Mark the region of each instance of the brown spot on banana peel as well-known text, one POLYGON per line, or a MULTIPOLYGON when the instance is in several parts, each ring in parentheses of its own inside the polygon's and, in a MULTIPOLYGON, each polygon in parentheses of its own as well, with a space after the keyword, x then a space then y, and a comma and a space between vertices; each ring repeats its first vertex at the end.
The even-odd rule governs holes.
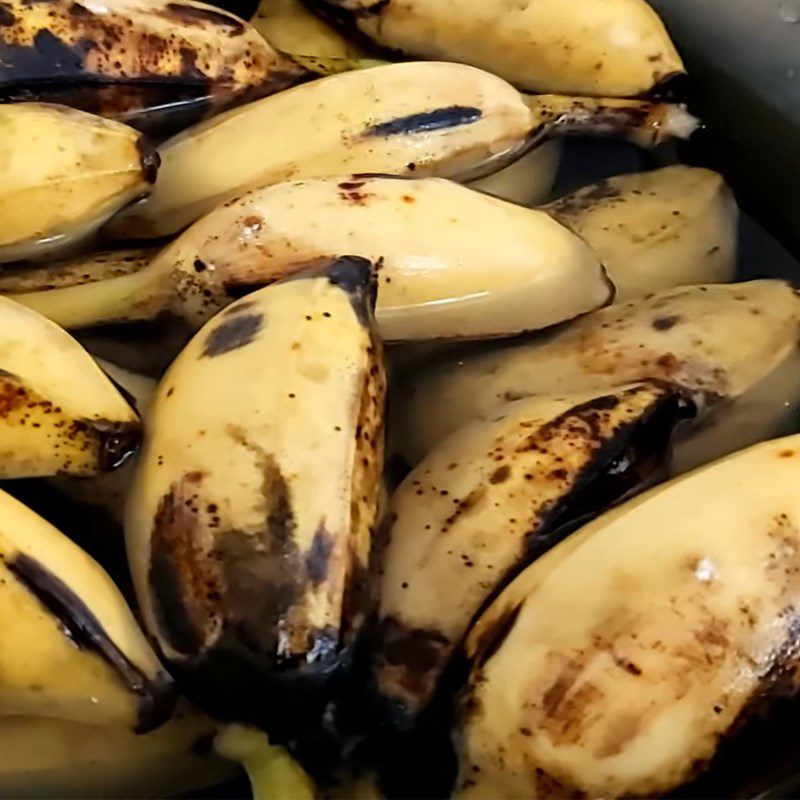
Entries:
POLYGON ((17 0, 5 3, 16 22, 0 27, 0 100, 7 102, 31 101, 58 102, 125 121, 141 129, 173 131, 234 104, 260 98, 306 78, 306 69, 273 51, 257 32, 232 15, 187 3, 155 4, 122 12, 96 13, 84 5, 66 0, 48 1, 47 27, 42 27, 42 14, 37 5, 17 0))
POLYGON ((244 347, 253 342, 264 326, 264 314, 247 314, 245 315, 235 315, 229 318, 225 318, 218 324, 210 330, 206 337, 205 345, 202 353, 202 357, 215 357, 244 347))
MULTIPOLYGON (((695 406, 683 397, 677 388, 654 381, 662 390, 641 413, 608 429, 608 414, 624 403, 624 398, 608 395, 578 405, 541 427, 524 441, 517 452, 539 452, 545 462, 556 463, 554 447, 578 446, 585 451, 582 467, 571 476, 564 470, 553 470, 551 480, 563 486, 557 502, 534 505, 531 528, 521 544, 517 557, 505 565, 499 565, 493 585, 488 589, 476 616, 519 571, 571 533, 576 519, 583 523, 610 506, 643 489, 661 469, 668 455, 671 432, 681 421, 695 415, 695 406)), ((380 636, 390 635, 392 641, 404 641, 404 635, 414 633, 414 640, 436 643, 427 651, 431 657, 424 674, 414 674, 421 662, 402 663, 402 650, 393 647, 391 664, 385 654, 386 642, 380 637, 376 647, 375 670, 379 691, 393 702, 393 724, 404 727, 429 701, 440 675, 449 661, 458 642, 442 631, 404 628, 402 620, 395 616, 387 630, 381 626, 380 636)), ((442 526, 441 535, 446 537, 460 516, 470 513, 475 504, 457 505, 454 513, 442 526)), ((630 397, 643 391, 652 391, 652 387, 634 387, 625 393, 630 397)), ((487 480, 491 484, 496 471, 487 480)))
POLYGON ((380 137, 398 135, 411 135, 452 128, 472 124, 480 120, 483 115, 481 109, 473 107, 457 106, 451 106, 431 111, 418 113, 371 125, 363 132, 362 137, 380 137))
POLYGON ((137 698, 137 723, 135 729, 136 733, 144 733, 158 727, 170 717, 176 697, 175 688, 169 676, 163 670, 154 678, 147 677, 121 652, 91 611, 75 593, 54 574, 34 558, 24 553, 18 553, 5 560, 7 568, 15 577, 42 605, 60 624, 72 643, 80 649, 96 653, 118 676, 120 680, 137 698))

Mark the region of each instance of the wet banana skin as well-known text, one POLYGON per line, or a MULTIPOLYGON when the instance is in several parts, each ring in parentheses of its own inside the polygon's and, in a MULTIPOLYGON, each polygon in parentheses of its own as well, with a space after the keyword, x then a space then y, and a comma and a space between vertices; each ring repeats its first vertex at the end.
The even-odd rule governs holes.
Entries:
POLYGON ((668 460, 670 436, 676 425, 695 412, 671 385, 653 382, 581 396, 531 399, 509 404, 494 421, 469 425, 443 442, 411 472, 395 493, 389 509, 387 542, 381 568, 378 642, 375 660, 374 680, 393 721, 402 726, 427 704, 451 655, 475 615, 516 572, 564 537, 575 519, 589 515, 650 483, 668 460), (449 599, 445 607, 437 599, 444 595, 449 599))
POLYGON ((299 698, 306 706, 349 659, 349 646, 367 610, 362 598, 369 562, 382 462, 382 412, 384 384, 380 345, 371 332, 374 289, 368 261, 350 258, 334 260, 328 267, 247 295, 210 321, 173 364, 160 385, 149 414, 151 423, 128 500, 126 535, 130 563, 145 621, 193 699, 214 714, 273 725, 293 725, 296 715, 277 713, 277 705, 299 698), (247 390, 241 390, 242 374, 250 376, 247 390))
POLYGON ((172 114, 184 125, 241 100, 252 99, 283 89, 303 76, 306 71, 278 53, 248 24, 219 8, 186 0, 181 2, 117 0, 108 6, 67 0, 7 0, 0 9, 0 100, 7 101, 34 99, 60 103, 105 116, 111 116, 148 129, 176 128, 172 114))

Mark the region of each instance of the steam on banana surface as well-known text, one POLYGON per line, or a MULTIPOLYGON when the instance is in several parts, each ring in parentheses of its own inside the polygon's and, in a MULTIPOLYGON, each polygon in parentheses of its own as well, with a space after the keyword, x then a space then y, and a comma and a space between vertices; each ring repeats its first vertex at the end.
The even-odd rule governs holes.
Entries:
POLYGON ((376 313, 380 335, 387 341, 493 337, 546 327, 609 303, 612 289, 599 264, 612 276, 617 296, 631 296, 684 283, 730 280, 735 264, 737 210, 722 179, 713 171, 673 166, 637 177, 623 176, 576 193, 539 210, 521 209, 441 179, 402 180, 378 176, 355 176, 287 182, 252 192, 207 214, 156 257, 149 251, 120 251, 30 270, 9 270, 0 275, 0 290, 67 327, 152 318, 165 310, 199 325, 241 292, 273 281, 333 252, 357 254, 381 263, 376 313), (582 235, 594 253, 552 220, 552 216, 582 235), (306 224, 312 214, 316 226, 306 224))
POLYGON ((101 4, 54 0, 30 3, 25 0, 11 0, 5 4, 0 44, 4 54, 0 71, 0 98, 5 102, 36 100, 65 105, 124 121, 140 129, 158 133, 183 128, 217 110, 285 88, 305 75, 306 70, 274 50, 253 27, 224 10, 191 0, 175 3, 162 0, 116 0, 101 4))
POLYGON ((214 317, 187 346, 161 381, 149 412, 150 425, 129 497, 126 530, 128 555, 145 624, 197 703, 219 715, 276 727, 301 725, 296 710, 326 703, 325 693, 352 659, 352 646, 367 614, 369 564, 382 467, 384 378, 380 343, 371 330, 374 287, 371 264, 363 259, 341 258, 322 268, 254 292, 214 317))

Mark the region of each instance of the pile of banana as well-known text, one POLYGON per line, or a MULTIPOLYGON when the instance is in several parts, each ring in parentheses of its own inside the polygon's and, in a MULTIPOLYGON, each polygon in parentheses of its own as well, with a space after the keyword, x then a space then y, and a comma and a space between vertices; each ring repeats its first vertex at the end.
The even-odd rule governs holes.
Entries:
POLYGON ((386 0, 262 0, 249 23, 228 9, 189 0, 6 0, 0 11, 0 470, 0 797, 169 797, 232 782, 216 796, 242 796, 242 765, 258 800, 421 797, 508 798, 726 796, 765 779, 743 748, 797 745, 785 709, 798 697, 800 576, 800 443, 795 414, 800 396, 800 296, 786 281, 738 281, 738 206, 719 173, 679 164, 666 143, 690 138, 700 123, 670 96, 684 67, 663 25, 644 0, 459 0, 386 0), (564 137, 614 137, 647 152, 648 171, 617 175, 553 199, 564 137), (132 367, 157 331, 167 331, 148 375, 132 367), (72 504, 73 523, 53 526, 61 502, 72 504), (102 545, 82 535, 102 519, 102 545))

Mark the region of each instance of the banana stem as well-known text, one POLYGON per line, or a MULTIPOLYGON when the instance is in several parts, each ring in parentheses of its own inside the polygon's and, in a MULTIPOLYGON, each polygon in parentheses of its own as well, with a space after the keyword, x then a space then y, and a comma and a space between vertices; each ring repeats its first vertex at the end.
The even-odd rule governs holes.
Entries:
POLYGON ((301 767, 290 755, 285 748, 271 744, 266 734, 256 729, 234 724, 224 727, 214 740, 215 749, 221 756, 241 763, 248 775, 252 788, 254 800, 315 800, 317 793, 314 783, 301 767))
POLYGON ((681 106, 637 100, 549 95, 522 95, 532 114, 532 138, 536 141, 540 139, 576 135, 607 136, 622 136, 643 147, 653 147, 671 138, 688 139, 699 126, 699 121, 681 106))

